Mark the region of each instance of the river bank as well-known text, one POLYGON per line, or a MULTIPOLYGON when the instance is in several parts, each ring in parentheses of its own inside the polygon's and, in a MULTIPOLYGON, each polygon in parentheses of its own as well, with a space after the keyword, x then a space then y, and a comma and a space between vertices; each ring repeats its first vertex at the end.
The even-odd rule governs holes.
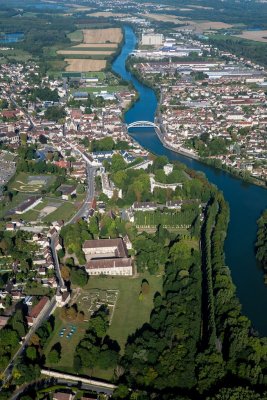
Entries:
MULTIPOLYGON (((233 281, 237 289, 237 294, 243 307, 243 312, 252 322, 255 329, 263 335, 267 335, 267 317, 265 317, 267 304, 267 289, 263 279, 263 273, 256 262, 254 245, 256 238, 257 226, 256 222, 267 205, 267 191, 261 187, 244 181, 224 171, 205 164, 200 160, 196 160, 167 148, 163 145, 153 128, 139 128, 129 133, 131 137, 149 152, 158 155, 165 155, 172 161, 178 161, 183 163, 189 168, 204 173, 209 181, 217 186, 222 192, 230 207, 230 221, 225 244, 226 265, 230 268, 233 281)), ((125 27, 125 44, 119 56, 113 63, 112 67, 122 78, 131 82, 139 93, 139 99, 125 115, 126 124, 141 120, 154 122, 158 105, 157 99, 153 90, 140 83, 124 66, 129 54, 136 48, 136 37, 131 27, 125 27)))
POLYGON ((170 145, 166 142, 160 129, 161 128, 155 128, 155 131, 159 139, 164 147, 172 151, 185 156, 191 158, 195 160, 200 160, 200 158, 198 155, 194 154, 193 154, 188 150, 179 148, 179 149, 170 145))
POLYGON ((172 146, 165 141, 164 136, 161 130, 156 128, 155 127, 155 131, 158 137, 162 144, 165 148, 174 152, 201 162, 206 165, 225 172, 230 174, 231 175, 244 182, 253 184, 261 187, 265 189, 267 189, 267 187, 264 181, 260 180, 257 179, 251 176, 247 179, 245 179, 238 174, 242 171, 237 169, 233 169, 229 170, 224 164, 221 164, 221 166, 217 165, 216 166, 209 162, 210 159, 201 158, 201 157, 196 154, 193 154, 190 150, 178 148, 172 146))

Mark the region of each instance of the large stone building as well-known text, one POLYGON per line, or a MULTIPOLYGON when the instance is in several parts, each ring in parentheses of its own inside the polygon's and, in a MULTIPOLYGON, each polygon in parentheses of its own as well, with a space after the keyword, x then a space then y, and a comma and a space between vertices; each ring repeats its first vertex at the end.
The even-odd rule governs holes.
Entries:
POLYGON ((89 275, 113 275, 130 276, 133 274, 132 259, 128 257, 128 253, 127 248, 122 238, 118 238, 116 239, 110 239, 88 240, 83 244, 83 249, 87 262, 86 266, 86 270, 89 275))
POLYGON ((156 46, 160 46, 163 44, 163 40, 164 38, 162 34, 148 33, 144 34, 142 34, 142 39, 141 41, 142 45, 149 45, 156 46))

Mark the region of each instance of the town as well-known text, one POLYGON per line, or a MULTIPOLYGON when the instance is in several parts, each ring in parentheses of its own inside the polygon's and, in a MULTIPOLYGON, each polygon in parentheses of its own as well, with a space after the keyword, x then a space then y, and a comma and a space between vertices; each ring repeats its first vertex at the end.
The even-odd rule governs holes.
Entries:
MULTIPOLYGON (((123 12, 118 12, 119 2, 92 3, 47 5, 43 7, 57 6, 68 10, 78 29, 68 34, 72 43, 53 50, 52 62, 61 68, 46 69, 34 56, 26 60, 1 60, 0 69, 0 389, 5 399, 75 400, 140 399, 161 398, 169 387, 206 400, 220 379, 226 379, 232 365, 236 365, 233 375, 252 385, 262 385, 266 380, 265 361, 265 342, 242 313, 229 268, 226 264, 223 247, 229 219, 229 207, 222 194, 203 174, 178 161, 176 154, 225 171, 243 180, 265 188, 267 179, 266 161, 267 83, 265 68, 262 64, 217 47, 210 41, 211 27, 180 20, 172 25, 164 13, 165 22, 160 20, 161 5, 124 3, 123 12), (168 151, 167 156, 152 146, 150 152, 143 143, 155 139, 168 151), (141 101, 143 119, 130 113, 141 101), (236 346, 239 325, 244 338, 242 345, 236 346), (139 84, 152 92, 144 101, 139 84), (258 365, 245 367, 244 354, 258 365), (152 120, 149 109, 154 100, 155 112, 152 120), (201 358, 209 359, 208 369, 201 358)), ((2 54, 16 52, 6 33, 0 40, 2 54)), ((24 34, 17 32, 16 43, 23 43, 24 34)), ((22 19, 25 11, 18 10, 22 19)))

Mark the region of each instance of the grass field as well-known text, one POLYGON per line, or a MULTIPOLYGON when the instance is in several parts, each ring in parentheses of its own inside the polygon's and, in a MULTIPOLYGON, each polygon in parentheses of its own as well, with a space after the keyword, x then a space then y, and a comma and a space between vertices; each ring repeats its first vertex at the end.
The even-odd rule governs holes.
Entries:
POLYGON ((148 274, 143 274, 136 278, 112 277, 105 278, 103 277, 90 277, 87 286, 83 289, 95 289, 104 290, 111 289, 119 291, 118 299, 116 305, 111 325, 108 331, 108 335, 113 339, 117 340, 121 347, 121 351, 123 352, 128 336, 132 334, 145 323, 149 321, 150 313, 153 307, 153 299, 156 292, 160 292, 162 288, 162 276, 151 276, 148 274), (150 286, 150 292, 141 300, 139 296, 141 285, 143 279, 147 279, 150 286))
POLYGON ((55 211, 46 216, 43 220, 45 222, 50 223, 54 221, 61 220, 68 220, 74 215, 75 211, 77 211, 75 206, 74 204, 69 202, 66 202, 63 204, 55 211))
POLYGON ((90 78, 97 78, 102 81, 105 80, 106 76, 105 72, 98 71, 100 72, 88 72, 84 74, 85 77, 90 78))
POLYGON ((69 59, 65 59, 65 62, 68 64, 65 70, 71 72, 92 72, 104 70, 106 67, 107 61, 105 60, 82 59, 77 59, 71 58, 69 59))
MULTIPOLYGON (((72 364, 74 352, 76 347, 81 339, 84 335, 86 328, 88 324, 83 322, 72 322, 71 324, 76 326, 77 330, 70 339, 67 339, 65 334, 62 338, 59 335, 60 330, 65 327, 68 328, 69 322, 63 321, 60 316, 60 309, 57 309, 54 314, 55 318, 55 326, 52 334, 48 340, 45 347, 45 354, 48 354, 55 343, 60 342, 62 349, 62 356, 60 362, 56 364, 56 368, 60 370, 61 369, 67 372, 72 372, 72 364)), ((50 367, 54 366, 51 364, 47 361, 46 366, 50 367)))
POLYGON ((73 32, 72 32, 67 35, 69 39, 73 42, 82 42, 83 40, 83 34, 82 30, 77 30, 73 32))
MULTIPOLYGON (((103 302, 106 298, 103 294, 107 291, 115 291, 118 295, 112 321, 107 333, 111 338, 117 340, 121 347, 121 353, 123 354, 128 335, 132 334, 145 323, 149 321, 151 311, 153 307, 153 299, 156 292, 161 292, 162 286, 162 276, 151 276, 147 273, 136 278, 114 277, 90 277, 87 285, 79 293, 73 302, 77 302, 79 309, 86 311, 88 304, 83 300, 82 304, 79 299, 96 292, 101 292, 103 302), (140 293, 141 283, 144 278, 149 282, 150 289, 149 293, 141 298, 140 293)), ((72 365, 76 346, 83 337, 86 329, 89 326, 87 321, 81 322, 73 321, 67 322, 62 320, 59 308, 54 312, 55 320, 55 327, 52 334, 45 346, 44 352, 47 357, 52 347, 59 341, 62 347, 62 356, 58 364, 54 365, 46 361, 46 367, 51 368, 55 368, 60 371, 73 373, 72 365), (76 327, 76 331, 71 338, 67 338, 66 335, 70 329, 70 324, 76 327), (59 336, 62 328, 66 328, 63 338, 59 336)), ((81 373, 98 378, 110 380, 113 375, 113 370, 101 370, 97 369, 89 370, 84 369, 81 373)))

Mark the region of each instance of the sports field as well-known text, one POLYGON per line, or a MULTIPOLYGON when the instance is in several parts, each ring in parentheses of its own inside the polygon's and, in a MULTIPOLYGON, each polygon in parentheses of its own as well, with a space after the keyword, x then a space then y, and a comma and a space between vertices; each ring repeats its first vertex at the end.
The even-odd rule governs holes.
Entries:
POLYGON ((44 188, 49 184, 55 179, 53 176, 49 175, 31 175, 26 173, 20 172, 10 186, 11 189, 19 192, 32 193, 36 193, 40 192, 42 188, 44 188))

